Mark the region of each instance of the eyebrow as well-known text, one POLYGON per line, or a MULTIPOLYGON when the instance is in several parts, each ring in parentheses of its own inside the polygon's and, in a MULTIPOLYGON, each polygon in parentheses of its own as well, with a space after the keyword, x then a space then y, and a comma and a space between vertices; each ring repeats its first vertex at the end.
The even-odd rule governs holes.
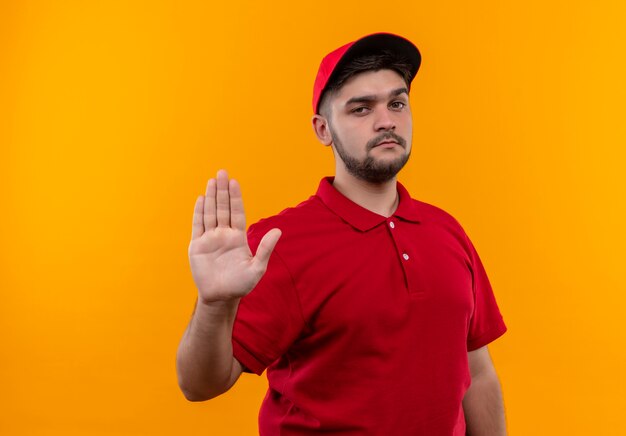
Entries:
MULTIPOLYGON (((378 99, 376 95, 364 95, 366 96, 361 96, 350 98, 345 104, 345 106, 355 103, 369 103, 377 101, 378 99)), ((391 91, 389 94, 389 98, 398 96, 403 93, 408 94, 408 90, 405 86, 391 91)))

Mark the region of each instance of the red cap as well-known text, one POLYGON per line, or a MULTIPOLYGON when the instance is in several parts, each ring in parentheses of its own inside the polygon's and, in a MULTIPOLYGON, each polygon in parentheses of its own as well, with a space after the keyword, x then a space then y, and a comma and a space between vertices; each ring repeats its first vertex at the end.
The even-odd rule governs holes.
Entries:
POLYGON ((414 44, 406 39, 397 35, 386 33, 375 33, 364 37, 349 43, 337 49, 325 56, 322 60, 315 80, 313 94, 313 110, 317 115, 318 109, 319 101, 329 82, 334 78, 334 74, 341 70, 348 62, 356 57, 369 54, 373 54, 385 50, 389 50, 405 56, 412 66, 410 80, 411 82, 420 67, 421 59, 420 52, 414 44))

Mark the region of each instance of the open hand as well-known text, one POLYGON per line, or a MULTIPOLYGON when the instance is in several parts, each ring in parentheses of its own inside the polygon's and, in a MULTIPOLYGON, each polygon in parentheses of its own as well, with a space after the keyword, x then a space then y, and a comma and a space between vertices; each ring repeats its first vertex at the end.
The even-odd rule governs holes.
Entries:
POLYGON ((197 198, 195 205, 192 229, 192 238, 188 250, 192 275, 199 292, 199 302, 207 304, 219 301, 227 301, 243 297, 251 291, 265 273, 270 256, 281 234, 280 229, 273 229, 264 235, 253 257, 247 241, 245 216, 240 188, 237 180, 229 179, 226 170, 219 170, 216 178, 208 181, 205 195, 197 198))

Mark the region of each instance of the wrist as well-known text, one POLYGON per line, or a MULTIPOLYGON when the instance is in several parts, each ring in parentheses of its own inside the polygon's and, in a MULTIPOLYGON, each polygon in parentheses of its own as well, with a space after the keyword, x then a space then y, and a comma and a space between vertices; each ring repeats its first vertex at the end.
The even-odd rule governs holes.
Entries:
POLYGON ((198 297, 196 306, 196 310, 210 315, 214 315, 236 313, 240 298, 236 298, 225 300, 206 301, 199 297, 198 297))

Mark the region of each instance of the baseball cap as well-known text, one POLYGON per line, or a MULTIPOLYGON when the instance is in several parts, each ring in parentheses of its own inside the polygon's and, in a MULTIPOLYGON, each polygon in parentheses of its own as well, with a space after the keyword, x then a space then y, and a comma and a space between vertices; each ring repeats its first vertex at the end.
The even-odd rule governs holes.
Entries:
POLYGON ((386 50, 395 52, 406 57, 412 67, 410 80, 411 82, 420 67, 421 59, 421 54, 415 45, 408 40, 400 36, 389 33, 375 33, 363 37, 340 47, 325 56, 322 60, 315 80, 313 94, 313 110, 317 115, 319 108, 319 103, 320 99, 327 87, 336 77, 346 64, 355 58, 364 55, 375 54, 386 50))

